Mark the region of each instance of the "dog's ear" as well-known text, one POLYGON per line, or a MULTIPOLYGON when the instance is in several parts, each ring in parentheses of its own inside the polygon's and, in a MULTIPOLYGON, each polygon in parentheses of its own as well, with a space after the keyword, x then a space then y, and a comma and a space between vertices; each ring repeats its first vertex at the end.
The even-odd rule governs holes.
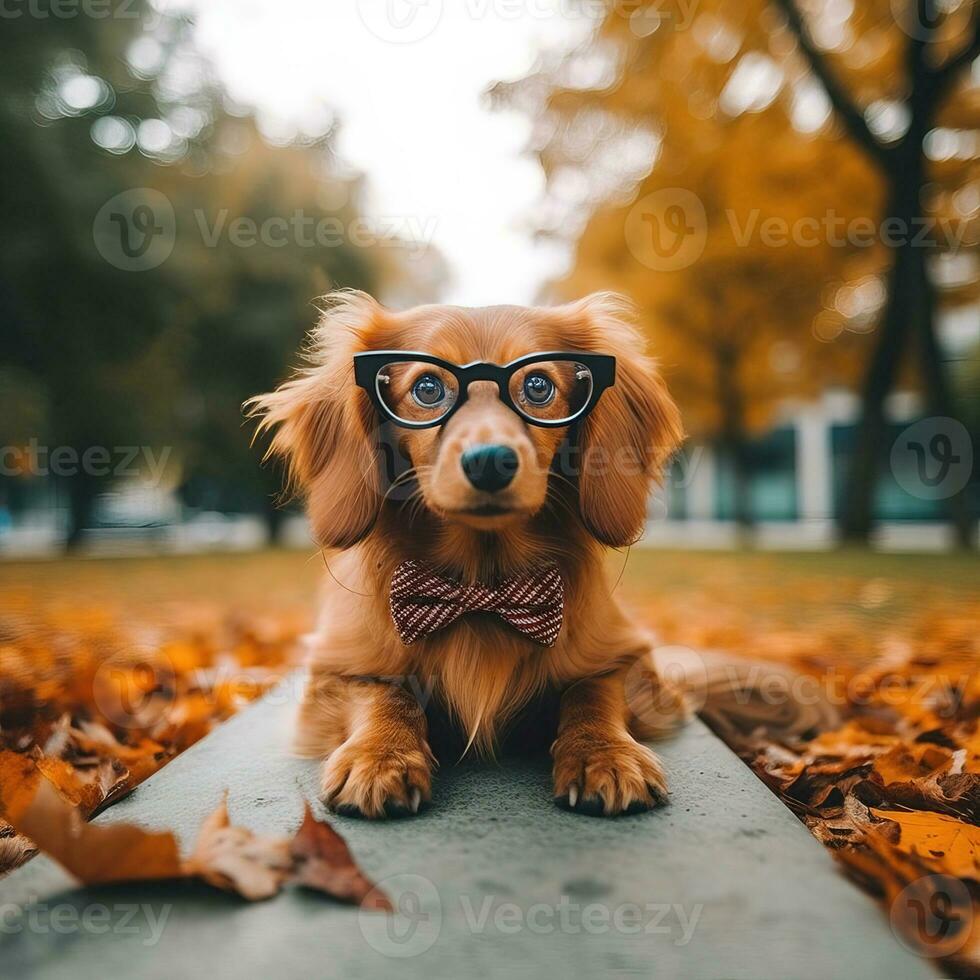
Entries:
POLYGON ((305 497, 313 535, 320 546, 347 548, 362 539, 377 519, 383 496, 375 414, 366 393, 355 385, 352 358, 360 350, 368 349, 384 318, 384 310, 366 293, 340 292, 325 296, 321 319, 312 332, 306 356, 308 365, 272 392, 252 398, 245 404, 249 417, 260 418, 257 434, 274 431, 267 455, 281 456, 287 463, 291 485, 300 489, 305 497))
POLYGON ((648 498, 653 481, 661 479, 662 469, 683 438, 680 415, 653 360, 644 354, 644 341, 633 323, 633 309, 627 300, 612 293, 597 293, 561 309, 576 325, 568 335, 572 344, 585 345, 583 349, 614 354, 616 358, 616 379, 581 425, 578 487, 580 513, 589 531, 602 542, 615 548, 631 544, 642 535, 646 522, 648 498))

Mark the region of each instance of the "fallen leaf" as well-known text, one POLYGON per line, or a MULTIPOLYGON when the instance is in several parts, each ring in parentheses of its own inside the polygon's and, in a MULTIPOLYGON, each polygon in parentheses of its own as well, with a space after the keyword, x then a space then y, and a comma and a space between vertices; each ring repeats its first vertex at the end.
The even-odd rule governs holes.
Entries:
POLYGON ((29 860, 37 851, 35 845, 26 837, 16 833, 12 827, 0 821, 0 878, 29 860))
POLYGON ((317 821, 306 803, 303 822, 293 838, 260 835, 230 823, 226 797, 202 824, 192 855, 182 862, 174 835, 169 832, 151 832, 127 823, 86 823, 79 808, 68 803, 49 780, 39 779, 35 797, 12 819, 13 829, 23 835, 16 844, 5 845, 11 832, 0 833, 0 859, 8 850, 10 862, 20 861, 32 846, 48 854, 83 884, 175 878, 198 878, 214 886, 254 901, 275 896, 287 882, 294 882, 369 909, 392 911, 389 899, 360 871, 344 841, 327 823, 317 821))
POLYGON ((28 806, 34 797, 41 776, 33 759, 26 754, 0 748, 0 812, 12 823, 28 806))
POLYGON ((325 892, 336 898, 368 908, 392 912, 392 906, 389 897, 369 880, 355 863, 343 838, 327 823, 316 820, 308 803, 304 805, 304 820, 290 844, 290 851, 296 863, 295 880, 304 886, 325 892))
POLYGON ((921 779, 952 763, 952 751, 927 744, 910 746, 900 743, 875 760, 873 770, 884 786, 896 783, 907 783, 921 779))
POLYGON ((77 809, 65 801, 51 783, 41 779, 33 801, 11 824, 84 884, 120 881, 158 879, 180 877, 183 873, 175 838, 170 832, 149 832, 134 825, 119 823, 87 823, 77 809))
POLYGON ((203 823, 192 855, 183 868, 186 874, 200 877, 216 887, 235 892, 251 900, 267 898, 277 893, 290 875, 293 866, 288 839, 283 838, 261 837, 244 828, 231 825, 228 815, 226 799, 218 807, 203 823))
POLYGON ((872 808, 872 813, 880 819, 897 823, 901 830, 900 838, 893 843, 903 852, 925 858, 931 858, 950 874, 963 879, 980 880, 980 828, 938 813, 922 811, 895 811, 872 808))
POLYGON ((56 787, 60 794, 70 803, 79 808, 84 816, 89 817, 106 801, 122 795, 127 790, 128 769, 116 760, 106 759, 87 769, 76 768, 62 759, 39 756, 35 760, 39 772, 56 787))

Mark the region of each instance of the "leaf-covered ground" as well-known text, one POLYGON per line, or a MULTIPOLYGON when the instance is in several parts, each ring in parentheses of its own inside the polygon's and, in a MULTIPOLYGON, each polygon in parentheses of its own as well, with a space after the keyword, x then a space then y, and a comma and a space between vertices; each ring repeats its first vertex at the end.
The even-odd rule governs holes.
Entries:
MULTIPOLYGON (((941 956, 948 971, 969 975, 976 969, 980 915, 980 731, 980 562, 974 556, 883 556, 860 552, 808 554, 674 552, 637 549, 611 559, 623 596, 668 646, 714 651, 795 667, 807 682, 792 693, 804 699, 816 690, 842 713, 832 730, 778 738, 750 726, 721 733, 859 882, 883 899, 897 931, 928 956, 941 956)), ((44 779, 85 816, 104 808, 270 686, 301 660, 301 637, 311 622, 322 561, 296 551, 248 555, 0 564, 0 797, 8 809, 22 809, 44 779)), ((0 871, 30 856, 31 842, 0 822, 0 871)))

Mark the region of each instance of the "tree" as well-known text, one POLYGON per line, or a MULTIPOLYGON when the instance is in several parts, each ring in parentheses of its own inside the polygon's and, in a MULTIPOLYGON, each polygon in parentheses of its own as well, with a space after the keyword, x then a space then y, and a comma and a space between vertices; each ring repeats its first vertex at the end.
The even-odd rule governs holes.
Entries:
MULTIPOLYGON (((902 102, 908 121, 904 134, 886 144, 873 134, 865 111, 838 80, 835 69, 815 41, 794 0, 777 0, 813 74, 820 80, 850 138, 875 165, 888 188, 883 221, 895 221, 898 227, 914 228, 924 212, 927 183, 933 179, 926 153, 926 139, 938 124, 949 95, 963 80, 964 71, 980 54, 980 16, 973 3, 961 4, 952 12, 942 14, 937 0, 907 0, 904 25, 910 34, 905 55, 905 73, 897 81, 906 94, 902 102)), ((925 249, 916 247, 911 235, 893 247, 884 310, 862 386, 862 413, 851 470, 842 529, 845 538, 864 540, 871 527, 874 489, 884 446, 884 401, 894 385, 902 356, 915 344, 929 413, 941 417, 961 417, 953 396, 936 329, 936 296, 925 249)), ((971 546, 971 518, 964 491, 952 497, 952 514, 961 546, 971 546)), ((946 115, 954 116, 957 108, 951 107, 946 115)))
POLYGON ((250 445, 250 428, 243 427, 242 404, 249 397, 272 388, 285 377, 314 315, 313 297, 340 285, 375 291, 382 282, 376 248, 353 245, 347 229, 359 218, 356 179, 329 172, 329 142, 326 138, 284 146, 269 146, 249 119, 227 119, 216 138, 219 143, 232 143, 240 150, 225 165, 195 181, 192 189, 176 174, 166 193, 179 203, 178 225, 190 231, 180 249, 182 291, 194 328, 186 338, 184 353, 189 404, 181 426, 184 436, 182 498, 193 507, 212 510, 261 513, 274 540, 283 514, 277 503, 283 476, 274 465, 260 465, 261 448, 250 445))
MULTIPOLYGON (((3 360, 8 375, 17 374, 19 385, 2 391, 6 403, 30 388, 37 396, 36 429, 7 434, 26 443, 31 437, 50 447, 65 447, 78 460, 89 446, 139 445, 157 435, 173 367, 165 356, 169 306, 154 275, 141 279, 104 261, 92 245, 92 219, 101 204, 123 189, 139 185, 137 174, 150 163, 144 157, 114 158, 97 147, 89 135, 93 115, 111 112, 136 120, 159 112, 149 83, 135 78, 116 55, 139 33, 139 21, 122 18, 50 18, 42 31, 26 10, 5 21, 0 79, 5 95, 0 110, 0 200, 4 246, 0 254, 0 319, 4 333, 3 360), (132 370, 152 359, 153 371, 132 370)), ((89 513, 94 495, 105 480, 77 464, 65 477, 70 517, 69 543, 74 543, 89 513)))
MULTIPOLYGON (((171 452, 167 481, 193 507, 262 513, 273 533, 279 524, 277 472, 261 465, 261 451, 252 447, 241 414, 242 401, 281 380, 313 317, 312 296, 343 285, 378 290, 403 275, 404 251, 350 235, 359 215, 359 178, 339 165, 332 152, 336 124, 329 110, 287 138, 265 139, 248 109, 232 104, 194 43, 190 21, 180 16, 51 19, 40 32, 26 13, 4 23, 5 60, 0 65, 5 97, 0 106, 0 212, 5 245, 0 252, 0 318, 4 333, 0 426, 7 445, 67 446, 79 460, 90 447, 150 446, 171 452), (150 247, 163 246, 159 261, 140 266, 140 241, 129 229, 146 217, 150 247), (99 223, 105 205, 121 195, 126 206, 99 223)), ((76 544, 92 517, 94 499, 111 484, 111 475, 78 465, 62 479, 69 504, 69 545, 76 544)))
MULTIPOLYGON (((806 264, 789 247, 743 243, 748 227, 734 221, 744 199, 764 203, 749 218, 756 227, 768 227, 767 222, 789 227, 817 201, 796 170, 795 154, 781 152, 780 133, 771 131, 774 118, 759 115, 723 122, 726 143, 731 155, 707 154, 699 157, 696 183, 704 212, 702 233, 691 238, 701 255, 677 268, 652 236, 665 233, 670 208, 683 201, 671 175, 656 168, 639 185, 638 200, 628 207, 599 208, 580 240, 574 270, 558 285, 563 293, 574 294, 613 284, 638 300, 655 351, 682 406, 689 432, 717 443, 733 474, 735 519, 742 527, 753 522, 749 498, 748 435, 766 425, 782 400, 815 392, 823 378, 847 376, 861 335, 850 333, 839 343, 827 344, 809 328, 814 310, 821 307, 826 277, 839 260, 827 246, 810 249, 806 264), (636 262, 622 261, 623 229, 635 225, 639 214, 650 241, 627 235, 636 262), (772 150, 763 164, 743 165, 753 158, 749 148, 762 142, 772 150)), ((849 279, 859 282, 868 258, 858 253, 851 256, 849 279)), ((717 121, 699 122, 698 145, 713 145, 709 129, 719 129, 717 121)))
MULTIPOLYGON (((878 165, 842 134, 844 124, 831 109, 841 96, 831 76, 831 102, 800 51, 791 26, 762 1, 734 6, 705 0, 690 25, 666 21, 661 4, 611 4, 594 34, 579 47, 547 60, 527 78, 495 88, 496 97, 538 119, 532 143, 549 179, 549 192, 539 217, 540 228, 578 241, 572 271, 557 287, 562 292, 600 285, 624 288, 639 301, 687 418, 699 434, 720 440, 739 473, 745 426, 762 423, 782 398, 834 384, 859 384, 868 347, 900 353, 885 322, 895 305, 891 250, 880 233, 869 242, 830 232, 830 215, 850 229, 859 221, 879 227, 879 214, 893 212, 878 165), (669 208, 683 202, 683 194, 695 197, 695 207, 680 207, 681 263, 642 253, 636 244, 636 213, 664 234, 670 231, 669 208), (791 232, 783 245, 767 244, 761 231, 770 219, 791 232), (820 240, 803 242, 797 232, 816 221, 820 240), (584 226, 575 214, 594 214, 584 226)), ((898 111, 888 97, 901 90, 898 59, 906 37, 889 18, 889 5, 874 1, 833 24, 831 10, 818 14, 826 45, 858 52, 852 60, 877 119, 898 111)), ((904 228, 915 231, 914 217, 956 218, 956 194, 971 182, 975 160, 945 159, 929 168, 934 191, 927 208, 907 213, 904 228)), ((945 303, 969 303, 977 294, 976 273, 941 297, 945 303)), ((951 30, 938 48, 958 51, 959 33, 951 30)), ((942 73, 950 87, 958 67, 947 56, 942 73)), ((958 249, 956 240, 935 242, 934 255, 958 249)), ((971 100, 958 100, 959 122, 969 117, 971 100)), ((884 440, 879 437, 870 474, 875 476, 884 440)), ((939 346, 932 343, 933 359, 921 362, 933 375, 939 346)), ((863 463, 857 459, 852 484, 863 463)))

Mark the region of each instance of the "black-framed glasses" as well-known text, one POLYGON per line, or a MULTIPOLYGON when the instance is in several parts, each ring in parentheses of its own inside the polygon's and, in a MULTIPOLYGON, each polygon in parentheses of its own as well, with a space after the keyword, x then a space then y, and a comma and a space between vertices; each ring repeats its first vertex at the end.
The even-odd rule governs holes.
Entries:
POLYGON ((532 353, 504 365, 475 361, 461 366, 427 353, 389 350, 364 352, 354 355, 355 382, 367 391, 382 414, 404 428, 423 429, 442 424, 467 400, 468 385, 476 381, 490 381, 497 385, 501 401, 533 425, 548 427, 564 426, 584 417, 594 408, 602 393, 615 382, 615 356, 595 353, 566 351, 532 353))

